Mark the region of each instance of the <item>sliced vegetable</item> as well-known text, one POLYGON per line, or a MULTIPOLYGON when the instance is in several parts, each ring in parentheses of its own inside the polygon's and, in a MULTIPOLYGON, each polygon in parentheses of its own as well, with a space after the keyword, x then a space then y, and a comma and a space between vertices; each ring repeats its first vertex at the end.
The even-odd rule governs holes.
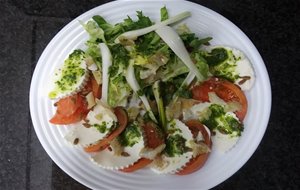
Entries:
POLYGON ((163 26, 164 26, 177 22, 186 18, 190 16, 192 14, 189 12, 184 12, 161 22, 148 27, 137 30, 133 30, 133 31, 126 32, 122 34, 115 39, 115 43, 121 43, 119 42, 125 39, 126 40, 133 40, 137 39, 137 37, 141 36, 158 29, 159 28, 163 26))
POLYGON ((180 37, 176 32, 175 30, 168 26, 162 26, 156 30, 156 32, 167 44, 174 52, 186 65, 192 73, 196 76, 199 81, 201 81, 205 80, 205 78, 199 71, 195 65, 192 61, 190 56, 184 45, 184 44, 180 37))
POLYGON ((101 51, 102 59, 102 94, 101 100, 105 103, 107 104, 108 102, 108 95, 109 77, 109 68, 112 64, 112 57, 109 49, 105 43, 100 43, 99 46, 101 51))
POLYGON ((153 85, 152 88, 157 105, 158 109, 159 117, 159 122, 161 126, 164 130, 164 131, 168 130, 166 129, 167 125, 167 122, 165 110, 163 101, 161 93, 160 81, 156 81, 153 85))
POLYGON ((81 95, 77 94, 73 96, 72 96, 62 99, 56 103, 57 107, 58 107, 56 112, 54 116, 50 119, 51 124, 56 124, 65 125, 75 123, 80 121, 85 118, 85 117, 87 113, 88 112, 86 103, 81 95))
POLYGON ((77 94, 74 95, 70 96, 69 96, 65 98, 61 99, 56 103, 55 104, 57 107, 57 113, 65 116, 69 116, 75 113, 78 108, 82 105, 82 101, 83 101, 81 96, 77 94))
POLYGON ((164 134, 160 127, 155 123, 151 121, 149 121, 142 125, 142 127, 145 138, 146 147, 153 149, 157 148, 160 145, 164 143, 164 134))

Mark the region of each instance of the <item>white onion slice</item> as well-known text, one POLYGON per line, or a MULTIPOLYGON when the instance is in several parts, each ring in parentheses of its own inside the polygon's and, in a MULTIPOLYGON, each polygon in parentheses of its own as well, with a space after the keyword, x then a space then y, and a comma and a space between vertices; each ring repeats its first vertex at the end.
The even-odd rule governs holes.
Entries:
POLYGON ((109 68, 112 64, 112 57, 110 51, 108 47, 105 43, 100 43, 99 45, 102 57, 102 94, 101 101, 102 101, 107 104, 108 100, 108 94, 109 76, 109 68))
POLYGON ((192 61, 188 52, 185 47, 183 42, 180 37, 174 29, 169 26, 162 26, 156 30, 156 32, 162 39, 172 50, 184 63, 189 69, 197 78, 200 81, 204 81, 205 77, 203 76, 195 65, 192 61))
POLYGON ((136 30, 126 32, 122 34, 115 39, 115 43, 120 43, 120 40, 125 39, 133 40, 137 39, 137 37, 144 35, 153 31, 161 27, 162 26, 168 25, 179 21, 184 19, 185 18, 189 17, 191 14, 190 12, 186 11, 177 15, 166 20, 153 25, 148 27, 136 30))

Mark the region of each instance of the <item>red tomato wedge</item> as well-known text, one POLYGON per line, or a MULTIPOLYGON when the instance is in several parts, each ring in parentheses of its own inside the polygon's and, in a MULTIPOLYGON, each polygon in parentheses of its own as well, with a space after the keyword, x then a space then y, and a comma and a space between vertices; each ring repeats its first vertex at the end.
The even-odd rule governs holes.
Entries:
POLYGON ((154 160, 152 160, 145 158, 140 158, 139 160, 132 165, 126 168, 122 169, 118 170, 120 171, 125 172, 133 172, 139 169, 143 168, 151 163, 154 160))
POLYGON ((97 143, 97 144, 86 147, 83 149, 87 152, 96 152, 105 149, 113 139, 117 137, 125 128, 127 125, 128 121, 128 117, 127 113, 124 108, 120 107, 116 107, 115 109, 114 107, 114 112, 117 118, 119 123, 119 127, 115 130, 108 136, 97 143))
POLYGON ((56 104, 57 106, 57 113, 65 116, 69 116, 75 113, 77 110, 82 104, 83 99, 80 95, 76 94, 75 95, 60 99, 56 104))
POLYGON ((63 125, 70 124, 78 122, 83 119, 84 119, 87 113, 88 112, 86 103, 83 98, 79 93, 75 95, 64 98, 60 100, 56 103, 57 107, 57 110, 55 114, 49 121, 53 124, 58 124, 63 125))
MULTIPOLYGON (((191 159, 183 169, 176 173, 178 175, 186 175, 194 172, 200 169, 205 163, 208 158, 209 154, 209 152, 207 153, 198 155, 197 157, 191 159)), ((212 144, 211 141, 210 136, 203 125, 197 120, 190 120, 186 122, 185 123, 189 128, 192 132, 193 136, 196 137, 199 131, 201 132, 204 138, 204 143, 209 146, 210 149, 212 144)))
POLYGON ((203 82, 202 84, 194 86, 192 90, 193 99, 199 100, 203 102, 208 102, 209 100, 208 93, 210 92, 214 92, 222 99, 227 102, 234 101, 239 102, 241 105, 241 109, 235 113, 241 122, 244 119, 247 112, 248 105, 246 97, 242 90, 236 85, 224 79, 216 78, 217 77, 213 77, 208 80, 203 82))
POLYGON ((164 143, 164 139, 162 131, 159 130, 161 130, 158 125, 151 121, 147 121, 142 127, 143 130, 145 135, 146 141, 146 146, 153 149, 164 143))

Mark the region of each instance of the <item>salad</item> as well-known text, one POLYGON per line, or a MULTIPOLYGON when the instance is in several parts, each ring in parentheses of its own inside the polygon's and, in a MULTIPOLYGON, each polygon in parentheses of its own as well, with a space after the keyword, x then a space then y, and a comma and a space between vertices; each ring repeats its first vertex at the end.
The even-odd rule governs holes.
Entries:
POLYGON ((115 24, 108 23, 101 15, 95 15, 86 23, 80 22, 84 29, 90 35, 85 44, 87 49, 75 49, 53 75, 52 89, 49 93, 49 98, 55 102, 56 112, 49 122, 56 125, 70 125, 70 129, 64 138, 73 146, 81 148, 89 155, 91 161, 102 168, 127 172, 131 172, 147 167, 159 174, 171 174, 184 175, 192 173, 200 169, 206 162, 212 149, 226 153, 235 145, 242 134, 244 129, 243 122, 247 112, 247 101, 244 91, 251 89, 255 80, 254 71, 250 62, 243 52, 235 48, 221 45, 215 46, 210 45, 211 37, 200 37, 190 31, 184 20, 192 15, 188 12, 183 12, 173 16, 169 15, 166 7, 162 7, 160 11, 160 21, 154 22, 140 11, 137 11, 137 19, 125 18, 123 22, 115 24))

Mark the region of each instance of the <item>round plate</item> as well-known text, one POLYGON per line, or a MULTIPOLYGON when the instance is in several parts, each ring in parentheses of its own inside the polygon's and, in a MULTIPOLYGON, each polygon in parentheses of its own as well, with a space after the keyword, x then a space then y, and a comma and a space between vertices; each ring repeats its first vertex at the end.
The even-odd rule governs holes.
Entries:
POLYGON ((115 1, 95 8, 83 14, 71 22, 60 31, 52 40, 46 48, 40 58, 34 72, 31 84, 30 95, 30 110, 33 124, 37 135, 42 145, 51 158, 59 167, 76 180, 88 187, 94 189, 155 189, 159 188, 178 189, 206 189, 211 188, 222 182, 228 178, 244 165, 254 152, 259 144, 266 129, 269 117, 271 105, 271 94, 269 77, 262 59, 256 48, 243 32, 232 23, 222 16, 215 12, 200 5, 185 1, 115 1), (256 74, 256 81, 254 87, 246 93, 249 104, 248 113, 245 119, 245 129, 242 136, 235 147, 225 154, 219 153, 213 149, 207 162, 203 168, 195 173, 186 176, 166 175, 158 175, 147 169, 143 169, 133 173, 124 173, 116 171, 110 171, 102 169, 93 164, 89 159, 89 155, 82 150, 71 147, 67 145, 63 137, 71 126, 56 127, 48 122, 55 112, 52 101, 48 99, 49 86, 53 74, 56 68, 62 63, 75 48, 85 48, 84 42, 88 39, 88 35, 78 21, 86 22, 94 15, 98 14, 104 17, 110 23, 122 22, 126 14, 134 18, 137 10, 142 10, 145 15, 150 17, 154 21, 159 21, 160 17, 160 8, 165 5, 169 11, 169 15, 173 16, 184 11, 190 11, 193 15, 184 21, 190 29, 201 37, 213 36, 212 45, 217 44, 231 46, 242 50, 248 57, 252 63, 256 74))

